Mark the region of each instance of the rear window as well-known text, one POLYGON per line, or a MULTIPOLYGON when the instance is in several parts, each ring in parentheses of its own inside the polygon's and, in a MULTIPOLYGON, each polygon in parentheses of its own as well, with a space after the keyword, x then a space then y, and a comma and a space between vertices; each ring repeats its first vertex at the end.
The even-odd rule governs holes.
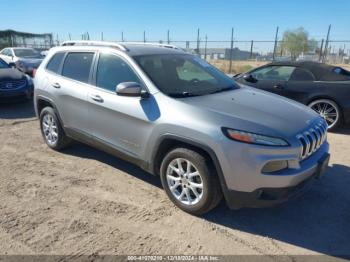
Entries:
POLYGON ((65 53, 61 53, 63 52, 59 53, 56 53, 51 59, 47 65, 46 69, 57 74, 59 74, 60 65, 61 65, 63 57, 64 57, 65 53))
POLYGON ((350 72, 340 67, 335 67, 330 70, 330 71, 320 78, 321 81, 349 81, 350 79, 350 72))
POLYGON ((290 78, 289 81, 313 81, 315 80, 313 75, 312 74, 312 73, 305 69, 301 68, 296 68, 290 78))
POLYGON ((80 52, 78 53, 70 53, 67 55, 63 66, 62 75, 69 78, 79 81, 87 83, 89 79, 90 70, 94 54, 95 53, 80 52))

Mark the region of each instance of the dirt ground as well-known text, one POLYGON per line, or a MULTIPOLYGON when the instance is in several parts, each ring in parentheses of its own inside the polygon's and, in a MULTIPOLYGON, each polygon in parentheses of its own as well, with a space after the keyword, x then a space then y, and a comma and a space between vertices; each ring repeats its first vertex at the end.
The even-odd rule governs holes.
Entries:
POLYGON ((229 210, 224 203, 204 217, 195 217, 182 212, 173 205, 162 190, 159 179, 147 174, 134 166, 102 152, 83 145, 77 144, 63 152, 56 152, 48 148, 42 140, 31 103, 0 106, 0 254, 49 254, 79 256, 87 254, 146 254, 150 255, 165 254, 231 254, 286 255, 286 261, 295 261, 294 256, 300 254, 326 254, 334 256, 350 255, 350 127, 345 128, 339 132, 329 134, 332 155, 329 169, 320 180, 315 180, 311 190, 302 197, 275 208, 263 209, 244 209, 236 211, 229 210))

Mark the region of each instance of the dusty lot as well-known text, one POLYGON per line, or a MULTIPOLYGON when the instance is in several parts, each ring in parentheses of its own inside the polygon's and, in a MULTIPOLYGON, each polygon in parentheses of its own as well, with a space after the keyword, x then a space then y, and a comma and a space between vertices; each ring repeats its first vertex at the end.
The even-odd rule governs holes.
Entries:
POLYGON ((61 153, 49 150, 41 138, 31 103, 0 106, 0 254, 57 254, 78 256, 85 254, 247 254, 289 255, 285 261, 295 261, 295 254, 309 254, 350 255, 350 133, 348 128, 338 133, 329 134, 332 156, 331 165, 325 175, 315 182, 311 190, 301 198, 276 208, 264 209, 247 209, 231 212, 223 203, 209 214, 202 218, 191 216, 177 209, 167 198, 163 192, 158 178, 147 174, 136 167, 109 155, 83 145, 78 144, 61 153))

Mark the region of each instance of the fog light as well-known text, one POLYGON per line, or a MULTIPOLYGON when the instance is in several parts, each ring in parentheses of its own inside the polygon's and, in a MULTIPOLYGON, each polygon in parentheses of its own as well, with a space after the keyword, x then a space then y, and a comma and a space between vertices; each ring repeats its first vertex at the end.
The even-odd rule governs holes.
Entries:
POLYGON ((266 164, 265 165, 262 170, 263 173, 269 173, 278 171, 282 170, 286 168, 288 168, 288 162, 284 160, 279 160, 277 161, 271 161, 266 164))

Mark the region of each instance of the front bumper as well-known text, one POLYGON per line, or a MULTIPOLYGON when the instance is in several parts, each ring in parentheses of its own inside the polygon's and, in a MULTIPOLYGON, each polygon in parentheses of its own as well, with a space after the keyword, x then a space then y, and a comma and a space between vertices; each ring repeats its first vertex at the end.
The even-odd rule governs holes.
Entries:
POLYGON ((299 161, 301 149, 297 141, 293 141, 292 145, 288 147, 272 147, 253 145, 233 141, 222 140, 219 148, 215 150, 221 171, 219 171, 221 184, 226 201, 231 208, 272 206, 285 201, 294 195, 299 194, 302 190, 305 181, 312 181, 319 168, 318 162, 326 155, 328 155, 329 145, 326 140, 319 149, 306 159, 299 161), (264 166, 271 161, 288 161, 288 168, 276 172, 266 173, 262 172, 264 166))
POLYGON ((33 97, 34 87, 32 86, 27 86, 22 88, 13 90, 0 90, 0 102, 9 102, 22 100, 26 99, 30 99, 33 97))
POLYGON ((232 190, 226 190, 225 194, 225 198, 229 208, 234 209, 239 209, 245 207, 260 208, 267 207, 271 207, 285 202, 293 198, 295 198, 301 195, 308 190, 313 181, 321 175, 325 170, 328 165, 330 155, 328 153, 324 153, 324 154, 319 160, 315 172, 310 176, 296 185, 288 187, 274 188, 261 188, 257 189, 252 192, 243 192, 232 190))

